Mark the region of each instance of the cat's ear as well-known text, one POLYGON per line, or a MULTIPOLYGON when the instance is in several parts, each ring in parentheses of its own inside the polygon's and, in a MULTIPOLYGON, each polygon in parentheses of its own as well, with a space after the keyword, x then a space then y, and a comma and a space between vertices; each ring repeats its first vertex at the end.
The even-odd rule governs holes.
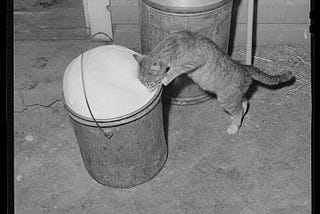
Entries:
POLYGON ((144 56, 142 55, 137 54, 133 54, 133 56, 138 63, 140 63, 142 60, 144 56))

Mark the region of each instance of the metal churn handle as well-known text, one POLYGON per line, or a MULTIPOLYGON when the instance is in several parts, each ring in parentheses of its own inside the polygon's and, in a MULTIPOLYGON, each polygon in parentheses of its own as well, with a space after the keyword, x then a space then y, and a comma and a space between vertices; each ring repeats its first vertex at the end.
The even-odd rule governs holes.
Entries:
POLYGON ((90 107, 89 104, 87 97, 86 88, 85 89, 84 74, 84 67, 83 62, 84 64, 83 56, 84 58, 84 53, 82 53, 81 56, 81 74, 83 90, 86 103, 90 114, 92 118, 101 132, 109 139, 114 135, 111 133, 106 133, 101 127, 98 123, 94 116, 93 115, 90 107))

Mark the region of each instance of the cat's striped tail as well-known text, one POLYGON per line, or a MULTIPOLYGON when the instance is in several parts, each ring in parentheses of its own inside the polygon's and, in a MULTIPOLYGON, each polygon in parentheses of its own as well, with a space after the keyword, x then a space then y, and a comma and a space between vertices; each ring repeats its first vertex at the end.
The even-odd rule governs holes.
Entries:
POLYGON ((293 76, 291 71, 288 71, 284 73, 277 75, 270 75, 253 66, 247 65, 243 65, 246 69, 251 75, 252 78, 258 81, 267 85, 276 85, 291 80, 293 76))

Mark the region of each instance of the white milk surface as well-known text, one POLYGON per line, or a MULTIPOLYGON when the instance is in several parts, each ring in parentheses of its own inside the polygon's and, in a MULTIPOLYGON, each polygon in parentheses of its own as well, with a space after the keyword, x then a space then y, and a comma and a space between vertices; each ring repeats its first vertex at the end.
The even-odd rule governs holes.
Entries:
MULTIPOLYGON (((108 119, 125 115, 133 112, 143 106, 152 98, 156 91, 150 92, 138 79, 138 72, 139 66, 133 56, 134 51, 122 46, 114 45, 107 45, 92 49, 84 53, 84 78, 87 96, 88 101, 93 115, 96 119, 108 119)), ((75 112, 86 117, 91 118, 85 99, 82 84, 80 62, 81 64, 81 55, 69 64, 64 74, 63 83, 63 91, 66 104, 75 112)))

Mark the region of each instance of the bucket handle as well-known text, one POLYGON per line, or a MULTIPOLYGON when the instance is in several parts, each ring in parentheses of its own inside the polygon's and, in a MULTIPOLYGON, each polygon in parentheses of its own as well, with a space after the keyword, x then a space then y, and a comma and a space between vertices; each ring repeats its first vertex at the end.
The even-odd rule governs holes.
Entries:
POLYGON ((99 129, 103 134, 103 135, 109 139, 113 136, 113 133, 108 133, 104 130, 102 128, 98 123, 94 116, 93 115, 90 107, 89 104, 87 97, 86 88, 85 89, 84 74, 84 64, 83 66, 84 62, 83 57, 84 57, 84 53, 82 53, 81 56, 81 74, 83 90, 86 103, 90 114, 95 123, 99 129))

